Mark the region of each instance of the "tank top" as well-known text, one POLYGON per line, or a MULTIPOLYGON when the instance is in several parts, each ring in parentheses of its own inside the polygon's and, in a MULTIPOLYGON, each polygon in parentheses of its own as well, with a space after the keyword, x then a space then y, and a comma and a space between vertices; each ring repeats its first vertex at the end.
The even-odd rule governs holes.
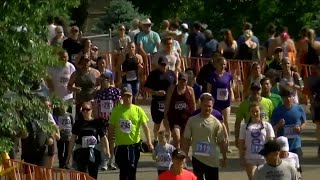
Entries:
MULTIPOLYGON (((280 81, 279 85, 280 83, 280 93, 282 89, 288 89, 288 87, 291 91, 293 89, 289 88, 287 84, 290 83, 292 83, 297 84, 295 79, 294 78, 293 74, 295 73, 293 72, 291 72, 291 74, 289 78, 285 78, 283 77, 283 73, 281 73, 280 81)), ((295 94, 294 97, 294 101, 295 103, 299 103, 299 100, 297 90, 293 90, 295 94)))
POLYGON ((238 59, 243 60, 252 60, 253 55, 252 51, 248 46, 246 43, 244 43, 239 46, 238 59))
POLYGON ((172 122, 184 122, 186 123, 188 119, 191 115, 194 109, 192 100, 191 95, 187 86, 186 89, 184 93, 180 95, 181 94, 178 94, 177 86, 176 85, 171 98, 171 102, 169 106, 168 118, 170 118, 168 120, 172 122))
POLYGON ((125 61, 122 64, 122 71, 125 72, 126 72, 126 74, 123 78, 123 81, 127 82, 130 81, 134 81, 138 80, 138 63, 135 57, 129 57, 129 53, 128 55, 127 53, 125 61))
POLYGON ((76 100, 77 104, 84 102, 86 102, 91 100, 94 98, 94 94, 96 82, 96 78, 92 71, 92 69, 91 68, 88 72, 82 73, 84 72, 79 72, 77 71, 75 83, 76 86, 81 88, 81 90, 80 92, 76 94, 76 100))

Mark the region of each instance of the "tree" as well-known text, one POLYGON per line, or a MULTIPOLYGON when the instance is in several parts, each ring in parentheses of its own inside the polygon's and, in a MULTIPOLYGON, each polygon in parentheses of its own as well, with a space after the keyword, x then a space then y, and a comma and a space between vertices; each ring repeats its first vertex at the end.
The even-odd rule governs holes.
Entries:
POLYGON ((97 28, 104 32, 107 32, 109 28, 113 29, 117 27, 118 25, 123 24, 127 27, 129 27, 132 20, 137 19, 135 18, 141 19, 146 17, 146 15, 141 14, 138 12, 138 8, 135 7, 132 3, 127 1, 128 0, 111 0, 105 10, 106 10, 106 14, 102 17, 100 19, 99 23, 97 24, 97 28))
MULTIPOLYGON (((47 68, 57 64, 57 60, 54 49, 48 46, 46 42, 47 33, 46 20, 49 15, 63 15, 69 9, 79 5, 79 0, 29 0, 19 1, 9 0, 1 2, 0 21, 0 58, 0 77, 1 81, 0 86, 0 153, 7 152, 12 148, 12 137, 18 136, 19 132, 26 130, 26 123, 32 120, 38 120, 34 118, 39 116, 48 117, 48 112, 46 111, 40 98, 30 96, 32 86, 46 75, 47 68)), ((46 132, 51 131, 53 127, 45 119, 37 122, 46 132)))
POLYGON ((84 28, 84 26, 89 14, 88 12, 89 4, 89 0, 80 0, 80 5, 77 7, 73 8, 70 10, 71 14, 71 20, 75 22, 72 24, 77 25, 82 31, 84 28))

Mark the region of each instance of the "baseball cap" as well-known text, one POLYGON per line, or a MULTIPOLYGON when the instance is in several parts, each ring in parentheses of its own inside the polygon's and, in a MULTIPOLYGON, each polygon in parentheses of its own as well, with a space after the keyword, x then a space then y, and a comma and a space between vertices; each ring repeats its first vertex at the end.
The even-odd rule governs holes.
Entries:
POLYGON ((172 152, 172 158, 183 159, 185 159, 187 156, 183 150, 182 152, 182 150, 178 148, 176 149, 172 152))
POLYGON ((188 24, 184 23, 180 25, 185 29, 189 29, 188 24))
POLYGON ((132 89, 130 87, 124 86, 123 88, 122 86, 121 93, 124 95, 131 95, 132 97, 132 89))
POLYGON ((159 56, 158 63, 159 64, 166 64, 164 65, 168 64, 168 59, 166 57, 162 56, 160 58, 159 56))
POLYGON ((102 73, 100 76, 101 79, 112 79, 112 77, 111 73, 102 73))
POLYGON ((289 147, 288 138, 283 136, 281 136, 276 139, 276 140, 280 146, 280 150, 283 151, 289 151, 289 147))
POLYGON ((281 148, 278 142, 274 140, 272 140, 268 141, 265 145, 264 143, 264 147, 259 153, 260 155, 265 156, 266 156, 271 153, 274 152, 280 151, 281 148))
POLYGON ((260 90, 261 88, 261 87, 260 83, 257 82, 253 82, 250 87, 251 90, 260 90))
POLYGON ((188 75, 185 73, 179 73, 178 80, 183 80, 188 81, 188 75))

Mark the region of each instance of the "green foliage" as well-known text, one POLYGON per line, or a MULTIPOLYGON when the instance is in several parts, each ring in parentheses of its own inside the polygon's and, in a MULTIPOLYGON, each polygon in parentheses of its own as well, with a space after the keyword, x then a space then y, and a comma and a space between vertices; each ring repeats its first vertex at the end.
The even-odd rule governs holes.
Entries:
POLYGON ((80 0, 80 2, 81 2, 79 6, 70 10, 71 14, 71 20, 75 22, 73 23, 78 26, 82 31, 84 28, 85 23, 88 16, 89 0, 80 0))
POLYGON ((130 27, 132 20, 137 19, 135 18, 141 19, 147 17, 144 15, 139 13, 137 8, 130 2, 126 0, 111 0, 106 8, 106 13, 102 18, 101 16, 100 21, 97 25, 97 28, 104 32, 108 32, 109 28, 113 29, 117 27, 118 25, 123 24, 127 27, 130 27))
POLYGON ((47 45, 46 41, 47 31, 47 15, 65 15, 68 9, 75 7, 79 4, 78 0, 70 0, 66 1, 62 0, 8 0, 1 3, 0 20, 0 80, 1 78, 0 88, 0 152, 7 151, 12 146, 12 142, 9 141, 12 137, 17 136, 23 131, 25 131, 25 124, 31 120, 38 120, 38 124, 47 132, 52 131, 52 125, 47 121, 48 113, 41 99, 34 97, 30 98, 31 88, 35 82, 46 76, 47 67, 57 64, 57 59, 55 51, 47 45))

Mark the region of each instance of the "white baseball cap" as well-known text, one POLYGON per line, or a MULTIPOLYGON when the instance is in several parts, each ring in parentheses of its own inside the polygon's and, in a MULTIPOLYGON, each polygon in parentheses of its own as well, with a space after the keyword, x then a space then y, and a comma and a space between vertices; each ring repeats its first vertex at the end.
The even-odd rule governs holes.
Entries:
POLYGON ((276 140, 279 144, 281 148, 281 151, 289 151, 289 147, 288 138, 283 136, 281 136, 276 139, 276 140))
POLYGON ((180 25, 185 29, 189 29, 188 26, 188 24, 184 23, 180 25))

